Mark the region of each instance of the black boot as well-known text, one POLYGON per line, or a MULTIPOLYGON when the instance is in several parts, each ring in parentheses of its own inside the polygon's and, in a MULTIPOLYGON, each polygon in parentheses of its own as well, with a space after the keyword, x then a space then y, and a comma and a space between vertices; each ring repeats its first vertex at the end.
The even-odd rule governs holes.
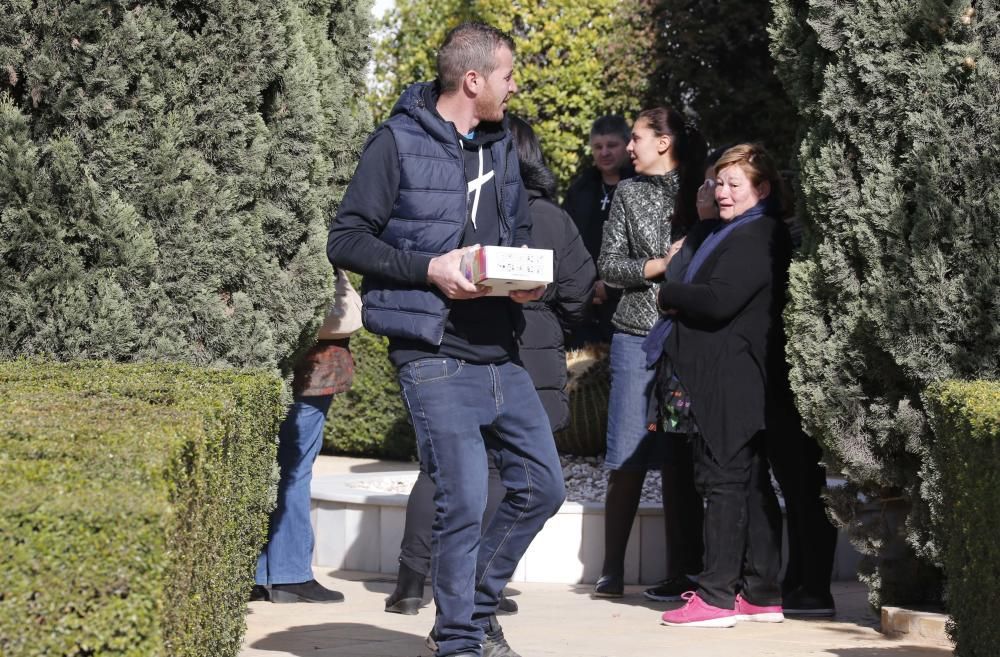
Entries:
POLYGON ((423 603, 423 597, 426 575, 418 573, 404 563, 400 562, 396 588, 385 601, 385 612, 408 615, 416 615, 423 603))
POLYGON ((343 593, 326 588, 313 579, 306 582, 291 584, 272 584, 270 591, 270 600, 274 603, 295 603, 299 602, 310 603, 335 603, 344 601, 343 593))

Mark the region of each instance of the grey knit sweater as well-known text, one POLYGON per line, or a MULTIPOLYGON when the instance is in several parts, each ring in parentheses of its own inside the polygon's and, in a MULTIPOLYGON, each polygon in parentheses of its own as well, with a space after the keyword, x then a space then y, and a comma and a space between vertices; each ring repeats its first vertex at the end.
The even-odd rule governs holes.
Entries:
POLYGON ((602 243, 598 266, 601 278, 608 284, 625 289, 612 322, 617 329, 635 335, 646 335, 658 318, 655 281, 645 280, 642 271, 647 260, 664 256, 672 242, 684 235, 671 233, 671 218, 679 185, 679 175, 676 169, 663 176, 638 176, 621 182, 613 199, 609 217, 604 226, 602 243))

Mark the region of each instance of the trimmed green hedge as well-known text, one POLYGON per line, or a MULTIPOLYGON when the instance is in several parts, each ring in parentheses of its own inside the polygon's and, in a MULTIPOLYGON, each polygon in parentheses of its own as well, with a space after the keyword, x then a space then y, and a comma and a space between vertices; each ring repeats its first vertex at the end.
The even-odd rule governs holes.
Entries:
POLYGON ((926 394, 935 438, 929 450, 936 476, 926 478, 928 487, 937 489, 937 494, 930 494, 946 577, 947 604, 953 620, 949 627, 949 633, 956 644, 956 654, 960 657, 995 657, 1000 641, 1000 600, 995 589, 1000 579, 1000 425, 1000 381, 957 382, 950 381, 930 387, 926 394))
MULTIPOLYGON (((351 336, 350 348, 355 361, 355 373, 350 391, 334 396, 327 418, 324 434, 324 452, 372 458, 382 458, 408 461, 417 459, 415 436, 402 399, 395 368, 388 359, 388 339, 361 329, 351 336)), ((361 290, 361 276, 352 273, 349 278, 356 289, 361 290)))
POLYGON ((351 336, 350 347, 355 360, 355 374, 350 391, 335 396, 328 414, 324 437, 324 449, 332 453, 373 458, 383 458, 407 461, 416 459, 416 441, 401 395, 394 367, 387 357, 388 339, 362 329, 351 336))
POLYGON ((120 365, 101 362, 58 364, 22 360, 0 364, 0 571, 0 654, 6 657, 105 656, 231 656, 237 654, 245 629, 244 617, 256 556, 266 536, 268 511, 273 508, 276 482, 275 455, 277 428, 285 409, 282 382, 271 374, 201 369, 175 364, 120 365))

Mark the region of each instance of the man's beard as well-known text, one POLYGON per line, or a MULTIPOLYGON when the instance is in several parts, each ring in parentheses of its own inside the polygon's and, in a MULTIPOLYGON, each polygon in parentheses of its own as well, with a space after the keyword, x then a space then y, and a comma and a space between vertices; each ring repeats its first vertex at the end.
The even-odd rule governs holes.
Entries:
POLYGON ((492 96, 488 98, 483 97, 477 98, 477 113, 481 121, 488 122, 498 122, 502 121, 504 114, 503 103, 507 100, 506 96, 502 101, 498 102, 492 96))

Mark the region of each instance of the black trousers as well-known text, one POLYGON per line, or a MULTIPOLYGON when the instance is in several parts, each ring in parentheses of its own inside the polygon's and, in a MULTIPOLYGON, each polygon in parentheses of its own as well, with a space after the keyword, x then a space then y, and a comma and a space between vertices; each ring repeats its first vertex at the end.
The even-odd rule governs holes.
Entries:
POLYGON ((812 595, 825 596, 829 594, 838 532, 829 519, 821 496, 826 484, 826 472, 819 462, 822 456, 822 450, 816 441, 795 426, 785 430, 768 431, 766 445, 767 455, 784 499, 788 538, 788 558, 782 589, 785 594, 801 587, 812 595))
MULTIPOLYGON (((430 571, 431 539, 435 513, 434 497, 435 491, 434 483, 421 466, 420 472, 408 499, 403 537, 401 543, 399 561, 414 571, 426 576, 430 571)), ((493 458, 488 458, 489 471, 486 507, 484 511, 482 526, 485 530, 507 492, 493 458)))
POLYGON ((764 450, 765 433, 760 432, 726 463, 719 463, 705 440, 700 435, 694 439, 693 450, 695 485, 705 499, 704 530, 704 566, 698 582, 698 594, 705 602, 720 608, 733 609, 737 592, 756 605, 781 605, 781 592, 778 580, 781 562, 781 513, 771 481, 764 450))

